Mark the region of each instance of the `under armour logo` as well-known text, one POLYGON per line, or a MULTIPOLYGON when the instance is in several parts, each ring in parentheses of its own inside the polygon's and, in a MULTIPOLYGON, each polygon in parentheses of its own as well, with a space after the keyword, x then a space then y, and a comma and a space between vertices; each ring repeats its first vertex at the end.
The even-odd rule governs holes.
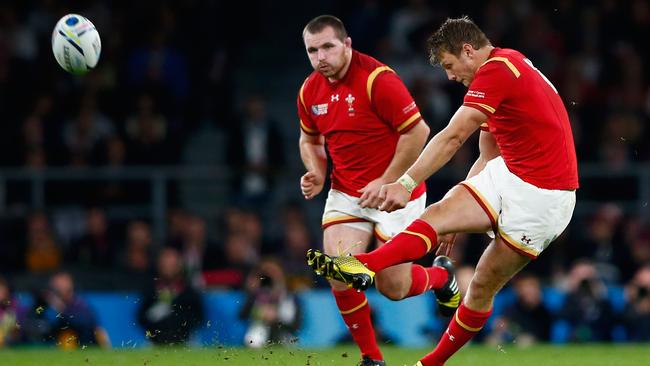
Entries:
POLYGON ((359 328, 359 324, 357 323, 353 323, 350 328, 354 329, 358 329, 359 328))
POLYGON ((523 235, 521 239, 521 242, 525 242, 526 244, 530 244, 531 240, 530 238, 529 238, 525 235, 523 235))
POLYGON ((335 95, 331 95, 331 102, 339 101, 339 94, 333 94, 335 95))

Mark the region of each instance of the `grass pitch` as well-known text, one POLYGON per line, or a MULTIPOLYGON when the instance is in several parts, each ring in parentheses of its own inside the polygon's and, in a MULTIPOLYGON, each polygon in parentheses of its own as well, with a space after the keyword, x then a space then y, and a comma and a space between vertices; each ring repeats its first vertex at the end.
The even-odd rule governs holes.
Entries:
MULTIPOLYGON (((321 366, 355 366, 358 361, 358 351, 352 345, 323 349, 278 348, 274 347, 261 350, 252 350, 241 348, 220 347, 202 348, 151 348, 108 351, 90 348, 81 350, 65 351, 54 349, 28 348, 9 350, 0 350, 0 364, 8 366, 106 366, 110 365, 159 366, 211 366, 216 365, 239 366, 259 365, 263 366, 288 365, 321 366)), ((608 345, 570 345, 558 346, 540 345, 522 349, 509 345, 496 347, 472 346, 463 349, 448 362, 446 366, 476 365, 487 366, 573 366, 577 365, 600 366, 631 366, 650 365, 650 344, 636 345, 606 344, 608 345)), ((420 356, 430 351, 426 349, 408 349, 391 346, 383 346, 382 350, 389 366, 413 366, 420 356)))

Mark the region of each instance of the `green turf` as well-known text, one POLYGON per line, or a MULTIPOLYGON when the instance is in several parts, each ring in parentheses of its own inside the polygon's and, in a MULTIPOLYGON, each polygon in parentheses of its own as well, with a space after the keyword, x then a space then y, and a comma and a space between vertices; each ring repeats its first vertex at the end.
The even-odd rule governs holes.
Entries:
MULTIPOLYGON (((0 350, 0 365, 15 366, 73 366, 78 365, 91 366, 116 365, 165 366, 209 366, 216 365, 239 366, 259 365, 266 366, 280 365, 331 366, 353 366, 359 361, 356 349, 350 346, 324 349, 272 348, 261 350, 222 347, 206 348, 154 348, 106 351, 97 349, 85 349, 66 352, 54 349, 27 348, 12 350, 0 350)), ((513 346, 495 347, 473 346, 464 349, 447 363, 447 366, 475 365, 479 366, 573 366, 577 365, 600 366, 635 366, 650 365, 650 345, 616 345, 560 346, 536 346, 522 349, 513 346)), ((383 351, 389 366, 412 366, 428 349, 408 349, 384 346, 383 351)))

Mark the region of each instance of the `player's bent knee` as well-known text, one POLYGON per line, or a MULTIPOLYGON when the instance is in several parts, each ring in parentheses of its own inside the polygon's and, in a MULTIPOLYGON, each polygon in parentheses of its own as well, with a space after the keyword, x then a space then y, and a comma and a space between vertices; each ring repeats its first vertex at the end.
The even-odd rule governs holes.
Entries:
POLYGON ((441 204, 442 203, 439 202, 432 204, 427 207, 421 217, 426 221, 433 220, 438 216, 441 210, 441 204))
POLYGON ((444 221, 445 202, 439 202, 429 205, 421 216, 421 219, 425 221, 431 225, 436 231, 439 235, 447 233, 441 231, 440 223, 444 221))

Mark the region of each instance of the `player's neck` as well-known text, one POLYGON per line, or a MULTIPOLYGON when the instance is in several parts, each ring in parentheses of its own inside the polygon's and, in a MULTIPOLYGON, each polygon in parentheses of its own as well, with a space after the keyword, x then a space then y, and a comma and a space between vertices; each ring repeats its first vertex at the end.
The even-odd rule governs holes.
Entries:
POLYGON ((352 56, 352 49, 349 49, 346 53, 346 58, 347 60, 345 64, 337 74, 331 77, 328 77, 328 81, 333 82, 338 81, 344 78, 348 71, 351 64, 352 56))
POLYGON ((478 50, 476 50, 478 64, 479 66, 481 65, 490 58, 490 55, 492 51, 493 51, 495 47, 490 44, 487 44, 489 45, 483 47, 478 50))

